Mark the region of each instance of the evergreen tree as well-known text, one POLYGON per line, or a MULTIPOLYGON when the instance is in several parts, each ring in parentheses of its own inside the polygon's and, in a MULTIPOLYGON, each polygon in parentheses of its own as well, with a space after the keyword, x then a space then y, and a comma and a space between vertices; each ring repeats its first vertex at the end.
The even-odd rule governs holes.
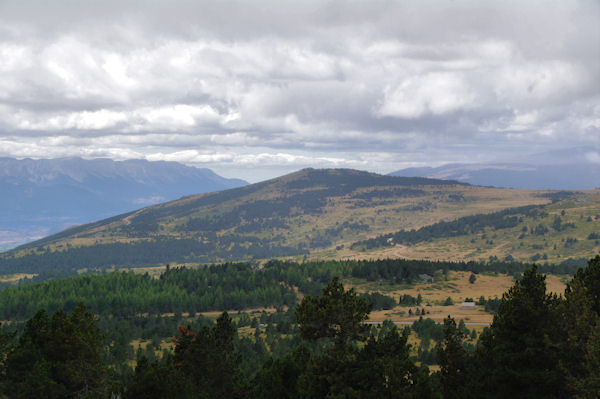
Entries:
POLYGON ((586 344, 585 353, 583 360, 585 371, 583 375, 573 379, 572 381, 574 390, 577 398, 596 398, 600 397, 600 326, 598 323, 591 333, 586 344))
POLYGON ((11 333, 5 333, 1 324, 0 325, 0 392, 3 392, 2 386, 6 380, 6 362, 14 347, 13 341, 14 341, 16 335, 16 331, 11 333))
POLYGON ((302 339, 315 340, 321 338, 332 338, 338 344, 347 344, 355 340, 365 340, 370 326, 363 323, 368 317, 372 305, 362 298, 358 298, 356 292, 352 289, 345 291, 343 286, 336 276, 322 291, 322 295, 318 297, 306 296, 296 308, 295 312, 302 339))
POLYGON ((108 394, 107 371, 102 362, 103 337, 96 325, 96 318, 80 304, 73 311, 70 315, 60 310, 56 312, 50 318, 43 309, 27 322, 25 329, 13 351, 8 354, 6 361, 6 376, 5 393, 12 398, 30 398, 34 397, 55 398, 99 398, 108 394))
POLYGON ((299 378, 299 396, 307 398, 411 398, 415 397, 426 398, 432 394, 429 384, 428 371, 417 368, 409 357, 408 332, 400 334, 395 326, 382 328, 379 340, 372 335, 363 348, 359 350, 355 343, 364 339, 369 327, 362 322, 369 316, 370 304, 358 297, 352 288, 346 292, 338 279, 334 278, 319 297, 306 296, 297 308, 296 313, 302 337, 311 340, 327 338, 334 340, 335 345, 328 347, 323 355, 316 357, 306 371, 299 378))
POLYGON ((194 387, 189 378, 182 372, 180 368, 175 366, 174 357, 169 354, 162 359, 151 362, 147 358, 143 357, 138 361, 133 378, 128 385, 123 399, 152 399, 175 398, 187 399, 195 398, 194 391, 194 387))
POLYGON ((594 397, 600 397, 600 256, 596 256, 588 262, 587 268, 578 270, 576 274, 565 290, 565 296, 566 300, 562 309, 566 338, 561 357, 561 363, 563 371, 568 377, 569 386, 573 394, 581 398, 594 397))
POLYGON ((279 359, 270 359, 264 366, 262 370, 258 373, 253 382, 253 390, 254 398, 259 399, 291 399, 299 397, 300 386, 299 385, 300 376, 305 373, 307 368, 311 362, 311 355, 309 350, 304 346, 297 346, 294 351, 279 359))
POLYGON ((443 344, 438 346, 437 352, 440 369, 440 373, 443 395, 445 399, 458 399, 470 397, 470 390, 468 386, 468 381, 470 370, 469 366, 472 360, 464 348, 465 331, 458 328, 454 319, 449 316, 444 321, 444 337, 443 344))
POLYGON ((198 333, 194 333, 188 328, 180 328, 180 337, 176 339, 175 356, 175 364, 190 378, 194 385, 197 393, 206 398, 235 398, 241 396, 242 380, 239 370, 240 358, 234 346, 234 338, 236 331, 228 314, 224 312, 217 320, 216 324, 211 327, 203 326, 198 333))
POLYGON ((525 271, 522 278, 515 283, 503 297, 490 329, 480 337, 481 346, 477 349, 476 360, 476 369, 480 374, 474 376, 475 385, 479 384, 479 389, 472 389, 476 397, 503 398, 513 397, 528 398, 560 398, 567 397, 564 373, 557 367, 560 359, 559 345, 560 341, 559 316, 557 309, 559 301, 556 296, 546 294, 545 276, 539 274, 536 265, 525 271))
POLYGON ((363 349, 359 351, 352 380, 349 385, 354 386, 362 394, 358 397, 371 398, 426 398, 432 396, 428 368, 418 368, 410 358, 410 347, 407 343, 409 330, 404 330, 401 334, 394 325, 382 338, 370 337, 363 349))

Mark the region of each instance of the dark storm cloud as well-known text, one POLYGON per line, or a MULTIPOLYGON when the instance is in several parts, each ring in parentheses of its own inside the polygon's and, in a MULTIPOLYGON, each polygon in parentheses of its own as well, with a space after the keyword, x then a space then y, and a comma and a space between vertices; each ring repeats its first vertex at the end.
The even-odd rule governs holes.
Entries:
POLYGON ((60 1, 0 1, 0 156, 33 157, 69 156, 165 159, 206 166, 252 180, 305 166, 354 167, 384 172, 403 166, 447 162, 472 162, 576 145, 595 146, 600 145, 600 5, 596 2, 495 2, 439 1, 430 3, 381 1, 329 2, 242 1, 238 2, 158 1, 100 2, 60 1))

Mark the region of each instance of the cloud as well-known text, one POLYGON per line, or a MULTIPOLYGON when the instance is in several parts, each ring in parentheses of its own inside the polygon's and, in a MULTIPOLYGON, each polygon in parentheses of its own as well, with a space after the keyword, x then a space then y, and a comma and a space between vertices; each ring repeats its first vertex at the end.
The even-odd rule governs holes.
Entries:
POLYGON ((429 114, 434 115, 443 115, 462 110, 467 110, 475 105, 476 96, 468 87, 464 78, 456 74, 444 72, 446 73, 431 73, 421 76, 409 77, 394 88, 387 86, 384 91, 384 100, 382 106, 375 112, 379 116, 389 116, 408 119, 416 119, 429 114))
POLYGON ((600 152, 596 152, 590 151, 592 152, 587 152, 585 155, 586 159, 587 159, 591 162, 595 163, 600 164, 600 152))
POLYGON ((456 1, 425 6, 420 2, 232 2, 156 1, 54 2, 32 1, 0 1, 0 155, 22 157, 84 156, 131 157, 172 160, 227 170, 231 175, 257 173, 277 174, 287 168, 317 165, 357 167, 384 172, 403 166, 495 158, 578 145, 597 145, 600 128, 600 31, 597 26, 600 6, 597 2, 574 1, 549 4, 535 1, 523 3, 456 1))
POLYGON ((33 120, 26 118, 21 118, 18 122, 18 128, 25 130, 38 130, 42 131, 53 130, 59 130, 59 131, 72 129, 79 130, 93 130, 110 128, 116 126, 117 124, 126 120, 124 113, 101 109, 96 111, 92 111, 74 112, 66 114, 57 114, 54 116, 42 118, 37 120, 33 120))

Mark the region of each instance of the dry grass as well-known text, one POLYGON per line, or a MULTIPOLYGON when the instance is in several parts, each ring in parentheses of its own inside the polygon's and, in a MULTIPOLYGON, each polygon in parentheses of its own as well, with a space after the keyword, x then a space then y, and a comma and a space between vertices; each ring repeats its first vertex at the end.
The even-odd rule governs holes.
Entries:
POLYGON ((16 274, 0 275, 0 282, 6 283, 9 282, 16 282, 25 278, 31 279, 32 278, 36 276, 37 276, 37 274, 25 273, 14 273, 16 274))
MULTIPOLYGON (((466 310, 460 309, 460 304, 449 306, 441 306, 437 305, 431 306, 419 306, 427 312, 422 318, 430 318, 437 322, 442 322, 446 317, 451 316, 457 321, 462 320, 469 323, 491 323, 493 317, 491 314, 484 311, 483 307, 477 305, 475 310, 466 310)), ((391 310, 372 311, 369 316, 369 321, 382 321, 388 319, 397 322, 412 322, 419 319, 421 316, 415 315, 409 316, 407 312, 410 308, 414 313, 417 307, 407 307, 398 306, 391 310)))
POLYGON ((546 280, 547 292, 554 293, 560 295, 564 295, 566 284, 562 281, 565 279, 569 280, 572 278, 569 276, 563 276, 551 275, 547 275, 546 280))
MULTIPOLYGON (((271 313, 275 313, 276 309, 272 307, 265 308, 258 308, 244 309, 243 312, 248 313, 250 317, 259 316, 262 312, 271 313)), ((218 318, 224 311, 209 311, 205 312, 197 312, 205 317, 214 318, 218 318)), ((227 310, 228 314, 235 319, 239 310, 227 310)))
MULTIPOLYGON (((160 349, 154 349, 154 353, 157 358, 162 358, 164 349, 170 352, 174 350, 174 345, 171 339, 161 340, 160 349)), ((130 344, 135 352, 139 348, 145 350, 151 344, 151 340, 133 339, 130 344)), ((136 360, 130 360, 126 363, 133 369, 135 368, 137 364, 136 360)))
MULTIPOLYGON (((510 253, 515 260, 528 261, 536 252, 547 256, 541 262, 560 263, 566 258, 591 258, 600 252, 600 245, 596 241, 586 239, 591 232, 600 232, 600 219, 595 218, 600 215, 600 190, 588 190, 569 200, 549 205, 546 210, 550 214, 542 219, 527 218, 515 228, 496 230, 486 229, 487 239, 480 233, 472 235, 438 239, 409 246, 398 245, 388 248, 380 248, 366 252, 349 251, 348 246, 338 252, 324 251, 311 255, 320 259, 333 258, 356 259, 394 258, 463 261, 486 261, 493 256, 503 259, 510 253), (549 233, 543 236, 527 234, 523 239, 518 239, 524 227, 531 228, 541 223, 550 226, 555 216, 560 216, 564 223, 574 223, 576 227, 557 232, 551 229, 549 233), (566 246, 564 241, 568 238, 577 238, 578 242, 574 245, 566 246), (488 243, 489 238, 493 240, 493 244, 488 243)), ((390 232, 411 228, 416 228, 442 220, 451 220, 468 214, 487 213, 509 207, 536 203, 532 197, 543 193, 523 190, 487 189, 474 186, 473 193, 478 193, 479 197, 470 202, 452 204, 441 201, 436 202, 437 208, 426 214, 415 212, 411 215, 401 216, 402 223, 398 223, 390 232), (416 217, 420 222, 414 223, 416 217), (464 209, 456 209, 457 205, 464 209)), ((470 199, 468 190, 463 194, 466 199, 470 199)), ((537 196, 538 204, 541 199, 537 196)))
MULTIPOLYGON (((514 283, 514 279, 510 276, 500 274, 496 275, 490 274, 478 274, 476 280, 473 284, 469 283, 470 272, 450 271, 447 276, 447 280, 430 283, 421 283, 406 287, 384 284, 372 283, 351 279, 343 281, 346 288, 354 287, 357 292, 376 292, 396 298, 405 294, 415 297, 421 295, 423 299, 422 305, 417 308, 424 309, 428 313, 422 317, 428 317, 440 322, 449 315, 457 320, 474 323, 491 323, 492 315, 485 312, 482 306, 478 306, 473 310, 460 309, 460 305, 467 297, 476 300, 482 296, 486 298, 500 298, 514 283), (451 306, 441 306, 448 296, 455 303, 451 306)), ((415 314, 417 307, 396 306, 393 310, 372 311, 368 320, 373 321, 382 321, 388 319, 395 321, 409 322, 416 320, 421 316, 415 314), (412 309, 413 315, 409 317, 409 309, 412 309)), ((561 276, 548 275, 546 279, 548 292, 563 294, 566 286, 561 280, 561 276)))

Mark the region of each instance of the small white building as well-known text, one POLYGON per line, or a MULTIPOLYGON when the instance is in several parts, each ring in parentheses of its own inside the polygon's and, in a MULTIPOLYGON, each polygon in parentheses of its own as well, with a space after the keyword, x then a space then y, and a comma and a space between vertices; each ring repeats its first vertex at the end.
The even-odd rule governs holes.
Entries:
POLYGON ((469 310, 474 310, 475 308, 475 302, 463 302, 460 308, 466 310, 471 309, 469 310))

